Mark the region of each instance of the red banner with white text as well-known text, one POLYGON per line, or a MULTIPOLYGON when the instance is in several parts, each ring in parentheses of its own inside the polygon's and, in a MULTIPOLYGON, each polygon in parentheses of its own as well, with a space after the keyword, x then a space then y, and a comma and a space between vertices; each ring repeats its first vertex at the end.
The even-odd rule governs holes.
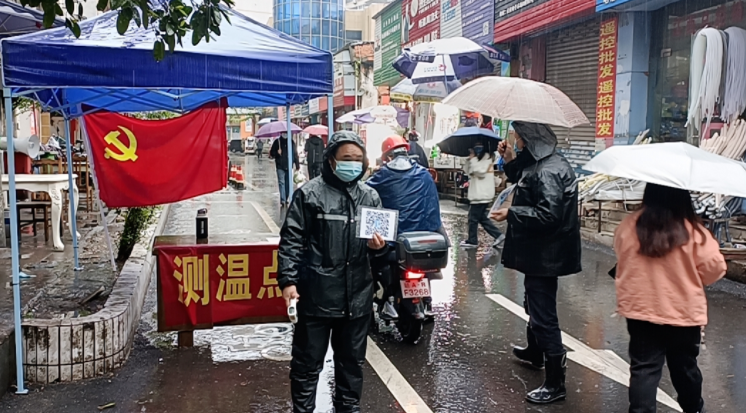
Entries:
POLYGON ((277 268, 277 245, 270 244, 237 245, 157 246, 156 250, 158 255, 158 331, 182 331, 211 328, 215 325, 238 323, 253 323, 287 321, 287 310, 276 278, 277 268))
POLYGON ((109 112, 98 112, 83 116, 91 147, 89 153, 93 160, 98 180, 101 198, 109 207, 138 207, 172 203, 219 190, 225 187, 227 182, 227 150, 225 102, 213 102, 182 116, 166 120, 142 120, 109 112))

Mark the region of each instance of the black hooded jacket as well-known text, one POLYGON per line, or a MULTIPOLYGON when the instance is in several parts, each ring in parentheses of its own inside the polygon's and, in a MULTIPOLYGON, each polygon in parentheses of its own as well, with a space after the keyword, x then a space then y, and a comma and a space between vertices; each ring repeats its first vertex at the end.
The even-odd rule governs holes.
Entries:
POLYGON ((508 226, 502 260, 505 267, 533 276, 560 276, 578 273, 581 269, 581 245, 578 212, 578 193, 575 173, 567 160, 556 152, 557 138, 547 125, 523 122, 513 122, 513 128, 526 145, 514 161, 507 163, 504 167, 508 181, 517 184, 508 216, 508 226))
MULTIPOLYGON (((287 137, 280 137, 275 139, 270 149, 269 156, 276 161, 275 162, 276 169, 288 171, 287 146, 287 137)), ((293 151, 293 164, 296 170, 300 168, 300 167, 298 154, 294 144, 292 145, 293 151)))
POLYGON ((304 150, 307 154, 307 161, 308 165, 310 165, 323 162, 324 144, 323 140, 317 136, 312 136, 306 141, 304 150))
POLYGON ((374 252, 367 247, 367 240, 357 238, 356 221, 362 207, 381 208, 381 201, 376 191, 360 181, 367 168, 367 160, 360 176, 352 182, 346 184, 334 174, 328 161, 343 143, 353 143, 365 150, 363 141, 353 132, 341 131, 332 136, 326 149, 321 177, 312 180, 298 189, 295 193, 280 234, 278 282, 281 288, 296 284, 299 296, 298 307, 299 314, 317 317, 344 317, 355 318, 367 315, 372 311, 373 285, 371 262, 375 265, 385 265, 386 248, 374 252))

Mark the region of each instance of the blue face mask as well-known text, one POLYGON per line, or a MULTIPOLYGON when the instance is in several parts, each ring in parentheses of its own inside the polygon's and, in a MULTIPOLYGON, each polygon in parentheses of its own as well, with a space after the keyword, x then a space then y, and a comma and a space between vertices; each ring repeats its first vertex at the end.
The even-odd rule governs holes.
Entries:
POLYGON ((474 150, 475 155, 479 156, 480 155, 483 153, 484 149, 483 147, 479 146, 477 147, 475 147, 474 150))
POLYGON ((350 182, 357 178, 357 177, 361 175, 363 168, 363 163, 358 161, 336 161, 336 167, 334 173, 338 178, 344 182, 350 182))

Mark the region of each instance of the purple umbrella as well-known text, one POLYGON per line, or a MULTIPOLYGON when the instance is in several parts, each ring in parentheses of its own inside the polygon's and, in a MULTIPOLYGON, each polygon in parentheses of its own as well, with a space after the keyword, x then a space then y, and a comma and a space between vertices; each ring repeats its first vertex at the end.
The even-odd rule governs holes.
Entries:
MULTIPOLYGON (((274 121, 262 126, 257 132, 255 136, 259 138, 268 137, 276 137, 283 133, 287 133, 287 121, 274 121)), ((297 133, 302 132, 302 129, 298 126, 292 123, 291 124, 291 129, 292 133, 297 133)))

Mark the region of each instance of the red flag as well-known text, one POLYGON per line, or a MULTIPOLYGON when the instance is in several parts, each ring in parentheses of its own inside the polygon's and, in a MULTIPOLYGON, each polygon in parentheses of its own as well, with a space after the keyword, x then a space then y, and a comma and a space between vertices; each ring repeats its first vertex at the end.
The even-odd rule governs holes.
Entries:
POLYGON ((90 154, 93 158, 100 188, 101 199, 110 207, 138 207, 170 203, 217 191, 225 187, 227 182, 227 147, 225 106, 216 102, 207 104, 183 116, 167 120, 140 120, 109 112, 99 112, 84 116, 85 125, 90 141, 90 154))

